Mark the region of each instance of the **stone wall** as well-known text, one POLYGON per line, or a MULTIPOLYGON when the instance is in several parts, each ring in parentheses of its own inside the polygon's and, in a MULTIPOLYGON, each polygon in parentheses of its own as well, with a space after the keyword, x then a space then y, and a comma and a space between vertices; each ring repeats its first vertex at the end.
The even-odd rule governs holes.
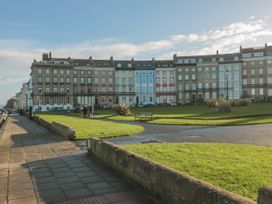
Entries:
POLYGON ((74 140, 75 138, 75 131, 74 129, 63 124, 59 123, 53 121, 52 124, 52 130, 57 133, 66 138, 70 140, 74 140))
POLYGON ((51 123, 35 115, 33 118, 33 120, 40 124, 42 126, 48 129, 53 131, 69 140, 74 140, 75 138, 75 133, 76 133, 74 129, 63 124, 59 123, 58 123, 54 121, 51 123))
POLYGON ((163 203, 168 203, 175 204, 179 203, 194 204, 253 204, 254 202, 248 199, 209 184, 170 168, 164 166, 152 161, 131 153, 109 142, 98 139, 88 139, 87 144, 88 148, 91 153, 122 174, 140 184, 161 198, 163 203))
POLYGON ((258 204, 272 204, 272 187, 264 187, 260 189, 259 192, 258 200, 258 204))

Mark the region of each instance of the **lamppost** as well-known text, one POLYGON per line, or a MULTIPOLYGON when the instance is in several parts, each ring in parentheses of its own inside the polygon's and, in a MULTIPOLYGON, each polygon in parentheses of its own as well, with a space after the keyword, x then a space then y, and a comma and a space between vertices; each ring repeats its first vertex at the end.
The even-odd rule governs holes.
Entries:
POLYGON ((229 75, 229 70, 226 70, 227 84, 227 94, 226 98, 228 101, 229 97, 229 84, 228 86, 229 82, 228 80, 230 78, 228 77, 229 75))

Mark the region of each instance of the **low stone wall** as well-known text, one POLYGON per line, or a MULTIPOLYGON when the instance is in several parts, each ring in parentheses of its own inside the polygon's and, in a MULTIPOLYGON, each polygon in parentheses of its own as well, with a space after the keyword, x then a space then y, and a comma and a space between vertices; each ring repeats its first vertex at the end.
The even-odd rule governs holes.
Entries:
POLYGON ((63 124, 59 123, 53 121, 52 124, 52 130, 64 137, 70 140, 74 140, 75 138, 75 131, 74 129, 63 124))
POLYGON ((76 133, 74 129, 65 125, 54 121, 51 123, 35 115, 34 117, 33 115, 33 120, 40 124, 42 126, 48 129, 53 131, 69 140, 74 140, 75 138, 75 133, 76 133))
POLYGON ((42 126, 50 130, 52 130, 52 123, 49 122, 35 115, 34 117, 33 115, 33 120, 40 124, 42 126))
POLYGON ((264 187, 260 189, 259 192, 258 200, 258 204, 272 204, 272 187, 264 187))
POLYGON ((152 161, 131 153, 109 142, 95 138, 87 140, 87 145, 90 153, 94 155, 103 161, 108 165, 118 171, 125 176, 140 184, 161 198, 163 203, 180 204, 180 203, 193 204, 253 204, 254 202, 248 199, 196 179, 173 169, 164 166, 152 161))

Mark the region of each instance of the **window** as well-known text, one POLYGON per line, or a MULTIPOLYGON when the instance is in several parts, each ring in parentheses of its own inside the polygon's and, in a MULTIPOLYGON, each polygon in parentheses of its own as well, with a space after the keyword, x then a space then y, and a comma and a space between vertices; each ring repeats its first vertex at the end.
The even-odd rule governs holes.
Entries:
POLYGON ((67 92, 69 95, 70 91, 70 88, 67 88, 67 92))
POLYGON ((88 75, 91 75, 91 71, 89 69, 87 72, 88 75))
POLYGON ((42 69, 38 69, 38 74, 42 74, 42 69))
POLYGON ((198 88, 201 89, 202 89, 202 83, 198 83, 198 88))
POLYGON ((57 88, 53 88, 53 92, 56 93, 57 93, 57 88))
POLYGON ((60 70, 60 74, 63 75, 64 74, 64 70, 60 70))
POLYGON ((70 70, 66 70, 66 74, 69 75, 70 75, 70 70))
POLYGON ((47 87, 45 90, 46 93, 49 93, 50 91, 51 90, 47 87))
POLYGON ((167 83, 167 78, 165 77, 163 77, 163 82, 164 84, 167 83))
POLYGON ((42 77, 38 77, 38 83, 42 83, 42 77))
POLYGON ((272 88, 268 89, 268 96, 272 96, 272 89, 270 89, 272 88))
POLYGON ((64 88, 61 88, 60 90, 63 95, 64 92, 64 88))
POLYGON ((50 70, 48 69, 46 69, 46 73, 47 75, 50 74, 50 70))
POLYGON ((214 88, 216 88, 216 83, 212 83, 212 88, 216 89, 214 88))
POLYGON ((91 78, 89 76, 87 79, 87 83, 90 84, 91 82, 91 78))
POLYGON ((132 66, 130 62, 127 66, 129 67, 127 68, 131 68, 132 66))
POLYGON ((259 78, 259 84, 263 85, 262 84, 264 83, 264 79, 263 78, 259 78))
POLYGON ((208 89, 209 87, 209 83, 205 83, 205 88, 208 89))
POLYGON ((76 69, 75 71, 74 69, 73 74, 76 75, 77 73, 76 69))
POLYGON ((121 63, 117 63, 117 68, 121 68, 121 63))
POLYGON ((216 74, 214 72, 212 75, 212 79, 216 79, 216 74))
POLYGON ((53 72, 54 75, 57 74, 57 69, 54 69, 53 72))
POLYGON ((112 84, 112 78, 109 78, 108 80, 109 84, 112 84))
POLYGON ((198 71, 202 71, 202 67, 200 67, 199 66, 198 71))
POLYGON ((251 84, 254 85, 255 85, 255 79, 251 79, 251 84))
POLYGON ((38 93, 41 94, 42 92, 42 88, 38 88, 38 93))
POLYGON ((243 75, 247 75, 247 70, 245 69, 243 69, 243 75))
POLYGON ((64 78, 62 76, 60 79, 60 83, 64 83, 64 78))
POLYGON ((73 81, 74 83, 78 83, 78 78, 76 77, 74 77, 73 81))
POLYGON ((192 83, 192 90, 196 90, 196 84, 194 83, 192 83))
POLYGON ((251 69, 251 75, 255 75, 255 69, 253 69, 255 68, 251 69))
POLYGON ((243 84, 246 85, 247 83, 247 79, 243 79, 243 84))
POLYGON ((255 88, 252 88, 251 91, 251 95, 254 96, 255 94, 255 88))
POLYGON ((271 84, 272 84, 272 78, 270 76, 268 79, 268 83, 271 84))
POLYGON ((270 67, 268 68, 267 69, 268 74, 272 74, 272 68, 270 67))
POLYGON ((259 91, 259 95, 262 95, 260 96, 264 95, 264 91, 263 88, 260 88, 259 91))
POLYGON ((80 80, 81 84, 84 84, 85 82, 85 81, 84 77, 81 77, 80 80))
POLYGON ((48 77, 45 78, 46 83, 50 83, 50 78, 48 77))
POLYGON ((67 77, 66 79, 66 83, 68 83, 69 85, 70 81, 70 77, 67 77))
POLYGON ((189 75, 185 75, 185 80, 189 80, 189 75))
POLYGON ((178 75, 178 80, 182 80, 182 75, 178 75))
POLYGON ((260 68, 259 70, 259 74, 263 74, 263 68, 260 68))
POLYGON ((57 77, 54 77, 53 79, 53 83, 58 83, 58 81, 57 77))

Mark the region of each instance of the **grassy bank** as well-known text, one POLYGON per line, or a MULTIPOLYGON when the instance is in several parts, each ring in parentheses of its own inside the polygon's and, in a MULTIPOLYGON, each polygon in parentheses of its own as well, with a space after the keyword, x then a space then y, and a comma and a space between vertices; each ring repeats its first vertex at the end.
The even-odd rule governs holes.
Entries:
POLYGON ((265 147, 249 145, 217 144, 178 143, 180 144, 152 144, 130 145, 125 146, 124 148, 165 165, 186 173, 197 178, 215 185, 227 190, 231 191, 254 200, 257 198, 257 192, 259 188, 265 185, 272 185, 272 147, 265 147))
POLYGON ((125 136, 133 135, 141 132, 145 130, 142 126, 126 124, 121 124, 117 123, 91 119, 86 119, 75 116, 69 115, 58 115, 55 113, 50 113, 48 114, 44 113, 39 116, 46 120, 51 122, 54 121, 67 125, 74 128, 76 131, 76 139, 84 139, 93 137, 102 138, 125 136))

